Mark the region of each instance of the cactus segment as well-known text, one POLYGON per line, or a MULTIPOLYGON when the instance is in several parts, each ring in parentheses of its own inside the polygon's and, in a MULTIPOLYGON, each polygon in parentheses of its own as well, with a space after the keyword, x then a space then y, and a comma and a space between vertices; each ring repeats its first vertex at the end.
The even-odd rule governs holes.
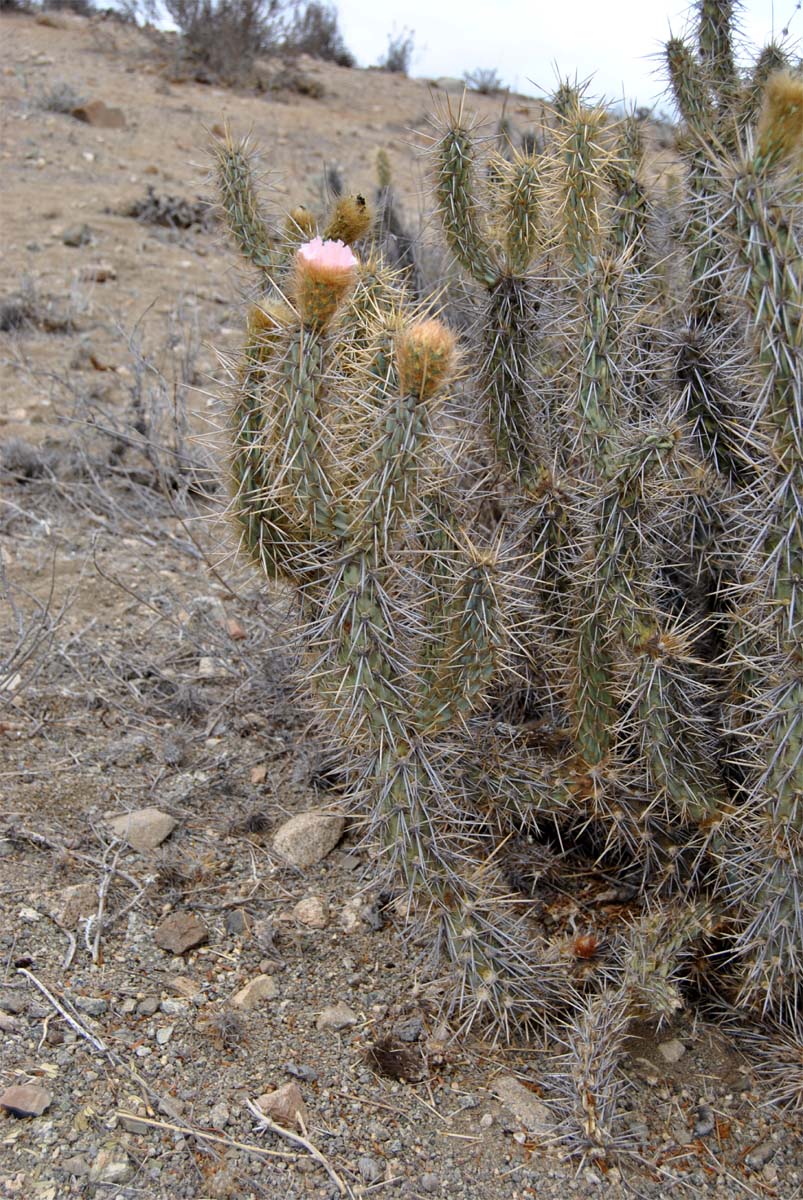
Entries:
POLYGON ((264 273, 272 283, 277 263, 272 237, 258 197, 253 171, 251 150, 248 141, 234 143, 228 135, 226 140, 216 145, 215 151, 220 201, 228 227, 244 258, 264 273))
POLYGON ((436 194, 439 213, 448 245, 460 265, 479 283, 487 287, 493 286, 499 276, 499 270, 481 220, 479 206, 475 197, 474 164, 476 152, 470 129, 465 126, 460 113, 448 123, 435 147, 436 167, 436 194))

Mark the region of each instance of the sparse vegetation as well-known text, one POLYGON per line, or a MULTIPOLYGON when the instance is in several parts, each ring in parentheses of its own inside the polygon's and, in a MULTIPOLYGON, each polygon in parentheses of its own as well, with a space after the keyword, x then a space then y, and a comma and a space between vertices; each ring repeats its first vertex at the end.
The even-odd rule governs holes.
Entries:
POLYGON ((463 77, 469 90, 488 96, 495 95, 504 90, 505 86, 496 69, 492 68, 479 68, 471 72, 466 72, 463 77))
POLYGON ((339 28, 337 9, 334 5, 323 3, 318 0, 304 0, 294 6, 293 14, 283 39, 283 49, 290 54, 302 53, 352 69, 355 64, 354 56, 346 46, 339 28))
POLYGON ((392 73, 396 73, 408 76, 410 71, 415 44, 415 38, 414 31, 403 27, 400 31, 393 30, 388 36, 388 42, 387 49, 379 64, 382 69, 392 73))
POLYGON ((69 115, 84 103, 84 97, 71 84, 64 81, 53 81, 36 96, 35 105, 43 111, 69 115))

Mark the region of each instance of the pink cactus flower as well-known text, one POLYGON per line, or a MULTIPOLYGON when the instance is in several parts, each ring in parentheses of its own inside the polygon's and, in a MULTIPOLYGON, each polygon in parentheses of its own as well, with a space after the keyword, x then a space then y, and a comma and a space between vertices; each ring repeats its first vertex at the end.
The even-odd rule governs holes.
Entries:
POLYGON ((357 259, 350 247, 339 240, 324 240, 320 237, 316 237, 310 241, 301 245, 297 252, 299 263, 309 267, 316 274, 332 271, 339 273, 356 269, 357 259))
POLYGON ((297 248, 295 263, 295 301, 303 322, 311 328, 326 329, 356 280, 358 260, 349 246, 340 241, 326 240, 317 237, 297 248))

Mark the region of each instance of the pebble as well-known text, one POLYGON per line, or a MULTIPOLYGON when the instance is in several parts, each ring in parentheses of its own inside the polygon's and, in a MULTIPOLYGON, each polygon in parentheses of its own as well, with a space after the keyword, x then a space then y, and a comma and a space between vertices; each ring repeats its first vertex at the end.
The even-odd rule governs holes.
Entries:
POLYGON ((156 1035, 157 1044, 163 1046, 167 1044, 172 1036, 174 1026, 165 1026, 157 1030, 156 1035))
POLYGON ((283 1069, 294 1078, 311 1082, 318 1079, 318 1072, 313 1068, 303 1064, 298 1064, 291 1061, 284 1064, 283 1069))
POLYGON ((307 1126, 307 1111, 300 1089, 296 1082, 289 1082, 275 1090, 257 1097, 256 1104, 263 1112, 278 1124, 286 1128, 291 1129, 302 1124, 307 1126))
POLYGON ((273 836, 273 849, 290 865, 301 867, 312 866, 327 856, 341 838, 345 828, 345 817, 321 809, 317 809, 298 814, 282 824, 273 836))
POLYGON ((319 1015, 316 1021, 316 1028, 320 1031, 338 1031, 357 1024, 359 1020, 358 1015, 347 1005, 342 1000, 336 1004, 325 1008, 319 1015))
POLYGON ((209 1122, 212 1127, 216 1129, 221 1130, 225 1128, 229 1121, 230 1117, 229 1109, 223 1101, 218 1101, 211 1109, 209 1117, 209 1122))
POLYGON ((25 1011, 26 1005, 26 1000, 22 993, 9 990, 0 992, 0 1009, 8 1013, 19 1015, 25 1011))
POLYGON ((81 1177, 87 1175, 90 1169, 86 1160, 81 1155, 75 1155, 61 1161, 61 1169, 71 1176, 81 1177))
POLYGON ((80 920, 87 918, 96 913, 98 906, 98 894, 97 885, 90 883, 81 883, 64 888, 51 902, 49 909, 51 916, 61 928, 71 931, 77 930, 80 920))
POLYGON ((16 1117, 25 1117, 40 1116, 50 1105, 52 1101, 52 1095, 43 1088, 32 1084, 13 1085, 5 1090, 0 1097, 0 1106, 16 1117))
POLYGON ((693 1133, 696 1138, 703 1138, 708 1136, 714 1131, 716 1124, 714 1114, 709 1105, 702 1103, 696 1109, 693 1133))
POLYGON ((154 849, 164 842, 177 826, 176 819, 152 806, 134 811, 109 820, 108 825, 112 833, 135 850, 144 851, 154 849))
POLYGON ((529 1132, 544 1135, 550 1133, 554 1127, 552 1114, 545 1104, 516 1078, 511 1075, 500 1075, 493 1081, 493 1092, 500 1101, 529 1132))
POLYGON ((146 1016, 152 1016, 159 1010, 159 999, 154 996, 146 996, 136 1005, 136 1010, 139 1015, 146 1016))
POLYGON ((677 1063, 686 1051, 686 1046, 678 1039, 672 1039, 659 1044, 658 1050, 665 1062, 672 1064, 677 1063))
POLYGON ((309 896, 299 901, 292 910, 294 918, 303 926, 315 929, 324 929, 329 923, 329 910, 324 900, 318 896, 309 896))
POLYGON ((176 994, 189 1000, 197 1000, 201 995, 201 988, 200 984, 190 977, 182 975, 171 976, 165 981, 166 987, 175 992, 176 994))
POLYGON ((420 1038, 423 1028, 423 1022, 421 1017, 417 1015, 408 1018, 397 1023, 394 1027, 393 1031, 396 1038, 401 1041, 407 1043, 411 1043, 416 1042, 420 1038))
POLYGON ((421 1188, 428 1193, 434 1193, 440 1190, 440 1181, 438 1176, 429 1172, 423 1175, 421 1179, 421 1188))
POLYGON ((231 910, 226 914, 225 925, 227 934, 234 936, 241 936, 246 934, 250 931, 251 923, 249 916, 243 909, 236 908, 231 910))
POLYGON ((117 273, 115 268, 109 263, 96 263, 83 266, 79 273, 81 280, 89 282, 103 283, 117 279, 117 273))
POLYGON ((756 1147, 747 1154, 744 1161, 747 1166, 752 1170, 757 1170, 765 1165, 773 1156, 777 1150, 777 1145, 771 1141, 765 1141, 756 1147))
POLYGON ((171 998, 168 998, 161 1001, 159 1005, 159 1011, 168 1016, 181 1016, 186 1014, 187 1010, 187 1002, 171 998))
POLYGON ((364 905, 364 901, 362 896, 358 895, 347 901, 341 910, 338 919, 338 923, 343 932, 350 933, 359 928, 362 922, 362 916, 364 905))
POLYGON ((81 996, 74 997, 73 1003, 78 1010, 91 1016, 99 1016, 108 1010, 108 1003, 105 999, 97 997, 81 996))
POLYGON ((62 235, 62 240, 63 244, 69 247, 79 247, 87 244, 91 241, 92 233, 90 227, 86 224, 81 224, 67 228, 62 235))
POLYGON ((208 941, 209 931, 204 922, 195 914, 185 911, 180 911, 171 914, 164 918, 155 931, 154 937, 157 945, 164 950, 175 955, 180 955, 208 941))
POLYGON ((278 994, 278 987, 272 975, 262 974, 257 976, 232 996, 230 1003, 233 1008, 249 1011, 257 1007, 262 1001, 274 999, 278 994))
POLYGON ((104 1184, 121 1184, 127 1182, 133 1174, 133 1167, 126 1153, 119 1147, 112 1147, 100 1151, 90 1168, 89 1176, 91 1181, 104 1184))
POLYGON ((382 1164, 376 1159, 367 1155, 359 1157, 358 1164, 358 1169, 364 1181, 370 1184, 376 1183, 383 1179, 385 1173, 382 1164))

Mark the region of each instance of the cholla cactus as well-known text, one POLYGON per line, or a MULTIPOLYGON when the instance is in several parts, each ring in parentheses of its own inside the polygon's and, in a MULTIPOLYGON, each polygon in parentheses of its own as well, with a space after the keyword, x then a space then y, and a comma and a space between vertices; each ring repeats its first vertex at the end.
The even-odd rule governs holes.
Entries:
POLYGON ((633 1016, 665 1021, 684 1003, 684 983, 714 969, 744 1010, 799 1019, 803 928, 797 896, 801 866, 803 483, 803 355, 800 228, 803 85, 769 46, 745 80, 734 63, 730 3, 700 0, 697 47, 670 41, 666 62, 684 122, 686 217, 678 245, 660 243, 637 122, 587 105, 578 89, 563 84, 535 156, 484 148, 463 108, 445 113, 433 143, 433 190, 446 244, 477 304, 460 347, 443 324, 416 312, 372 241, 371 215, 360 197, 341 198, 321 227, 305 209, 294 209, 273 234, 258 202, 246 147, 227 143, 217 151, 221 198, 230 227, 265 291, 252 311, 231 422, 233 508, 244 547, 267 575, 297 588, 304 661, 326 718, 350 747, 354 800, 379 859, 405 890, 408 913, 431 921, 431 946, 451 960, 463 1025, 486 1018, 504 1035, 539 1022, 562 1048, 554 1081, 569 1134, 586 1154, 621 1144, 615 1114, 619 1057, 633 1016), (590 892, 547 920, 532 898, 546 897, 564 859, 582 864, 590 892), (624 899, 611 906, 603 898, 613 876, 624 899), (576 922, 591 911, 591 929, 578 933, 576 922))

